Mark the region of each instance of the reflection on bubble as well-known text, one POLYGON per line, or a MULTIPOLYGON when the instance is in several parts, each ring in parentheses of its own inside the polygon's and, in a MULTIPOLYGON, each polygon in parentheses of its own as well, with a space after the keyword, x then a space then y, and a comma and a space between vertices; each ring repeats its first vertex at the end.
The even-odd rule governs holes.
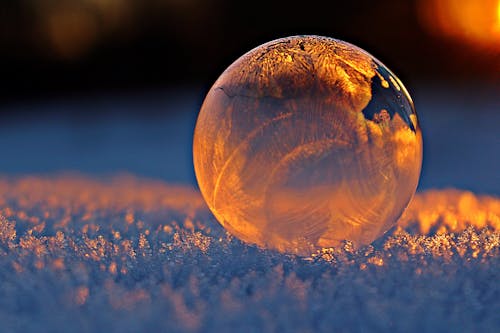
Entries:
POLYGON ((422 138, 411 98, 402 84, 383 64, 361 49, 342 41, 318 36, 298 36, 273 41, 258 47, 241 57, 222 74, 210 90, 200 111, 194 135, 194 160, 196 176, 202 193, 209 207, 221 224, 230 232, 244 241, 286 252, 306 254, 320 247, 337 246, 342 240, 350 240, 357 246, 370 243, 394 225, 414 194, 419 178, 422 156, 422 138))

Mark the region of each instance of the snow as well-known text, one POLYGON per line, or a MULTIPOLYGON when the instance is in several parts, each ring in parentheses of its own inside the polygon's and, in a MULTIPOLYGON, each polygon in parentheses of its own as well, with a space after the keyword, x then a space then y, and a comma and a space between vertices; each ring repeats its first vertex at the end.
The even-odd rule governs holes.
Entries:
POLYGON ((26 176, 0 179, 0 332, 164 332, 269 332, 276 331, 311 332, 354 332, 377 331, 418 332, 433 331, 492 332, 500 329, 500 198, 456 190, 434 190, 418 193, 396 228, 369 246, 356 251, 347 242, 340 249, 324 249, 307 257, 299 257, 261 249, 243 243, 225 232, 208 211, 197 191, 193 188, 127 176, 100 179, 71 174, 47 178, 26 176))

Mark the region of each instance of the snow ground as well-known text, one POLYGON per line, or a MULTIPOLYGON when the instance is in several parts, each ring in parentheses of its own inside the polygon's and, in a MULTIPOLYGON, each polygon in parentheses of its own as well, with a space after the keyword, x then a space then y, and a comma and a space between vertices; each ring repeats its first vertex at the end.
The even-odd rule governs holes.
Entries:
POLYGON ((500 331, 500 198, 455 190, 437 190, 418 193, 397 227, 370 246, 355 252, 347 242, 342 249, 327 249, 304 258, 263 250, 243 243, 227 234, 211 216, 198 193, 192 188, 126 176, 109 179, 87 178, 76 174, 49 178, 30 177, 4 178, 0 182, 0 332, 283 332, 496 332, 500 331))

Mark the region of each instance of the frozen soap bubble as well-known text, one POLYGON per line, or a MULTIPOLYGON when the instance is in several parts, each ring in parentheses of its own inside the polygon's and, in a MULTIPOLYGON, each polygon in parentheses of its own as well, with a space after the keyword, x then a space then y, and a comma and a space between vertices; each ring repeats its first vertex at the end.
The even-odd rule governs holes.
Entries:
POLYGON ((408 204, 417 187, 422 159, 422 138, 412 100, 399 79, 379 61, 362 49, 343 41, 317 36, 297 36, 271 41, 252 50, 234 62, 217 80, 206 96, 198 117, 194 137, 194 167, 200 189, 207 204, 220 223, 232 234, 244 241, 285 252, 307 255, 318 248, 336 246, 344 240, 350 240, 357 247, 371 243, 394 225, 408 204))

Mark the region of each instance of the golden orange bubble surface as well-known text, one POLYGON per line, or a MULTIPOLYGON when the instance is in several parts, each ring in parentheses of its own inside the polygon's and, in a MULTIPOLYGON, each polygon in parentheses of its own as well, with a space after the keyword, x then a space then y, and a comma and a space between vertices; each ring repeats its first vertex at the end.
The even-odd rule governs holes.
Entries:
POLYGON ((357 246, 369 244, 393 226, 408 204, 417 187, 422 159, 422 137, 411 98, 399 79, 377 59, 354 45, 330 38, 314 36, 296 36, 276 40, 255 48, 234 62, 218 79, 208 93, 200 111, 195 131, 193 149, 195 170, 199 186, 206 203, 221 224, 230 232, 244 241, 285 252, 306 254, 319 248, 335 246, 348 239, 357 246))

